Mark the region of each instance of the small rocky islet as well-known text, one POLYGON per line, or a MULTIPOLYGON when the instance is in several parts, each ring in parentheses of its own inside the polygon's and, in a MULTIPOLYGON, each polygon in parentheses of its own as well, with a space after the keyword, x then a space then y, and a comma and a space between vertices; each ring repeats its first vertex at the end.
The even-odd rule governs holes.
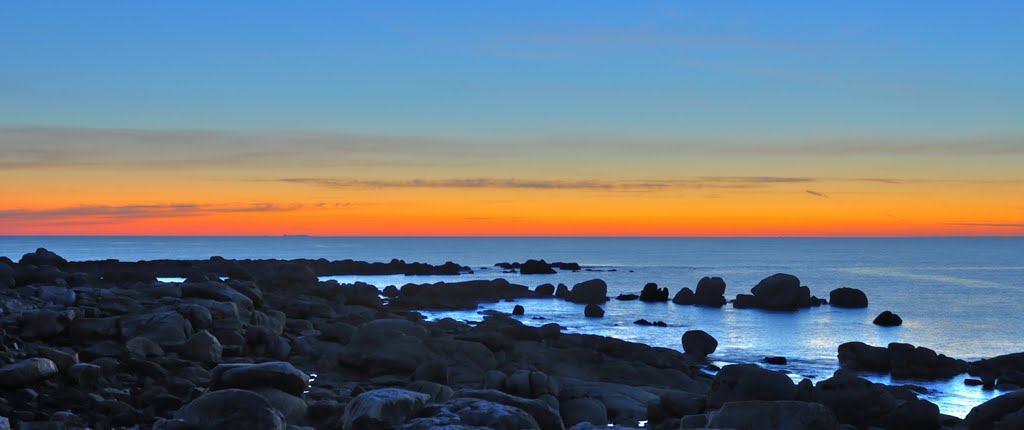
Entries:
MULTIPOLYGON (((471 270, 452 262, 438 266, 394 260, 389 263, 315 260, 190 260, 70 262, 43 248, 14 261, 0 256, 0 429, 129 428, 184 429, 560 429, 633 428, 644 422, 646 428, 819 429, 1024 429, 1024 352, 969 363, 938 354, 928 348, 896 343, 883 347, 854 342, 837 346, 842 369, 826 380, 794 382, 787 374, 752 364, 727 365, 710 374, 708 358, 719 342, 701 330, 683 332, 680 350, 653 347, 600 336, 566 333, 556 324, 531 327, 508 315, 489 312, 479 324, 446 319, 427 322, 418 310, 474 309, 481 304, 526 298, 552 298, 586 305, 587 316, 600 317, 608 300, 606 283, 597 279, 570 286, 545 284, 533 289, 503 280, 410 284, 381 290, 371 285, 319 281, 319 276, 395 274, 457 275, 471 270), (858 371, 889 373, 895 378, 948 379, 969 372, 968 384, 1013 391, 978 406, 964 420, 940 414, 937 406, 920 397, 920 387, 878 385, 856 375, 858 371), (182 283, 157 282, 158 277, 185 277, 182 283)), ((837 289, 826 300, 817 298, 793 275, 775 274, 731 301, 734 307, 788 311, 814 306, 867 307, 867 296, 855 289, 837 289)), ((668 290, 649 283, 634 299, 711 307, 726 306, 724 280, 707 277, 692 290, 684 288, 670 300, 668 290)), ((550 274, 548 269, 581 270, 579 264, 532 260, 507 269, 550 274)), ((874 321, 881 326, 900 325, 900 318, 887 310, 874 321)), ((785 364, 785 357, 765 357, 765 363, 785 364)), ((665 327, 657 322, 638 320, 636 324, 665 327)), ((530 311, 517 305, 516 316, 530 311)))

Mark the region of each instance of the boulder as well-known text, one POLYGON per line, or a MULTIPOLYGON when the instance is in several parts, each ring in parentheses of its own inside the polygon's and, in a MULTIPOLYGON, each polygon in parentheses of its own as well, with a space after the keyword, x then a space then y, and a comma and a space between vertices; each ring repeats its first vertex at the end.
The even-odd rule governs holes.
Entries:
POLYGON ((131 357, 137 359, 145 359, 151 357, 160 357, 164 355, 164 350, 156 342, 144 337, 136 337, 129 340, 125 344, 125 348, 131 357))
POLYGON ((703 358, 713 353, 717 349, 718 343, 714 337, 707 333, 701 330, 691 330, 684 333, 681 338, 682 347, 685 353, 699 358, 703 358))
POLYGON ((672 302, 676 304, 683 305, 692 305, 696 303, 696 298, 694 293, 689 287, 684 287, 673 297, 672 302))
POLYGON ((577 424, 586 422, 596 426, 606 426, 608 423, 608 412, 603 402, 593 398, 577 398, 570 399, 561 403, 561 416, 566 426, 574 426, 577 424))
POLYGON ((495 390, 461 390, 455 393, 455 398, 472 398, 484 400, 518 409, 523 411, 530 415, 533 420, 537 422, 540 430, 564 430, 563 422, 556 405, 552 406, 543 400, 537 399, 528 399, 508 394, 495 390))
POLYGON ((904 401, 888 414, 881 418, 881 423, 885 428, 904 429, 939 430, 942 426, 940 422, 941 418, 940 411, 937 405, 925 400, 915 398, 904 401))
POLYGON ((1009 429, 1020 429, 1024 423, 1024 390, 1018 390, 992 399, 974 408, 970 411, 965 420, 966 428, 970 430, 1009 429))
POLYGON ((917 379, 948 379, 967 371, 967 363, 962 360, 954 359, 938 353, 928 348, 902 343, 890 343, 887 347, 892 368, 891 373, 894 378, 917 379))
POLYGON ((768 364, 779 365, 787 365, 788 361, 786 357, 778 356, 772 356, 770 357, 765 357, 762 361, 768 364))
POLYGON ((77 353, 73 351, 67 351, 59 349, 46 347, 38 347, 38 353, 41 357, 53 361, 61 373, 65 373, 73 366, 79 363, 79 358, 77 353))
POLYGON ((782 400, 794 400, 797 393, 796 386, 786 373, 764 369, 754 365, 741 364, 724 366, 716 375, 711 390, 708 394, 707 401, 708 408, 717 408, 728 402, 752 400, 765 400, 769 401, 782 400))
POLYGON ((190 425, 197 429, 236 430, 286 430, 286 422, 283 414, 273 407, 265 397, 251 391, 235 389, 218 391, 209 392, 197 398, 180 409, 174 414, 174 418, 190 425))
POLYGON ((235 304, 239 310, 248 310, 254 308, 254 303, 249 297, 224 283, 218 282, 203 282, 201 283, 194 283, 182 284, 181 289, 183 298, 195 298, 206 299, 223 302, 231 302, 235 304))
POLYGON ((873 320, 873 324, 885 327, 891 327, 898 326, 902 325, 902 318, 896 314, 895 314, 890 311, 886 310, 881 313, 873 320))
POLYGON ((719 277, 703 277, 698 283, 694 296, 694 304, 701 306, 714 307, 721 307, 726 304, 726 300, 724 296, 726 285, 725 281, 719 277))
POLYGON ((208 364, 220 363, 222 356, 223 348, 217 338, 205 330, 201 330, 188 339, 182 347, 180 353, 184 357, 190 360, 208 364))
POLYGON ((484 400, 471 398, 456 398, 445 404, 446 409, 458 416, 463 426, 474 426, 474 428, 482 428, 494 430, 508 430, 537 429, 541 426, 526 412, 517 408, 484 400))
POLYGON ((569 289, 565 284, 559 283, 554 294, 556 298, 565 299, 563 300, 568 300, 571 293, 569 289))
POLYGON ((211 389, 240 388, 244 389, 255 388, 275 388, 296 396, 301 396, 309 385, 309 376, 297 369, 289 363, 277 361, 258 364, 222 364, 215 367, 211 373, 211 389))
POLYGON ((639 297, 639 300, 645 302, 665 302, 669 301, 669 292, 667 288, 659 288, 656 283, 647 283, 644 287, 639 297))
POLYGON ((399 294, 399 289, 394 285, 388 285, 382 290, 382 295, 390 299, 396 298, 399 294))
MULTIPOLYGON (((770 310, 783 310, 790 311, 805 307, 813 306, 817 301, 812 301, 809 288, 800 286, 800 281, 796 276, 780 273, 768 277, 764 279, 751 289, 752 298, 744 297, 742 305, 770 310)), ((738 295, 734 307, 741 308, 741 299, 738 295)))
POLYGON ((121 335, 124 341, 137 337, 145 337, 162 346, 179 345, 188 340, 193 334, 191 323, 176 311, 160 311, 152 313, 125 316, 121 318, 121 335))
POLYGON ((616 298, 616 300, 623 301, 632 301, 637 300, 641 297, 640 296, 636 294, 619 294, 616 298))
POLYGON ((843 287, 831 291, 829 297, 829 304, 836 307, 849 308, 864 308, 868 307, 868 299, 865 293, 859 289, 843 287))
POLYGON ((69 309, 64 311, 42 310, 26 313, 21 316, 21 336, 28 339, 47 339, 58 335, 65 331, 66 327, 70 325, 76 317, 75 311, 69 309))
POLYGON ((315 286, 319 280, 315 272, 308 266, 304 264, 292 263, 282 263, 268 273, 258 277, 258 282, 261 286, 291 289, 296 289, 309 288, 315 286))
POLYGON ((584 313, 585 317, 592 318, 603 318, 605 312, 599 305, 595 304, 589 304, 584 308, 584 313))
POLYGON ((848 342, 838 346, 838 359, 841 366, 846 369, 887 373, 892 369, 890 361, 889 352, 886 348, 871 346, 861 342, 848 342))
POLYGON ((373 376, 387 374, 396 374, 411 375, 421 363, 440 359, 425 343, 429 333, 421 326, 404 319, 378 319, 363 324, 358 327, 339 357, 341 363, 367 372, 373 376))
POLYGON ((517 316, 521 316, 525 314, 525 310, 523 306, 519 305, 515 305, 513 309, 512 314, 517 316))
POLYGON ((721 408, 708 414, 707 428, 731 428, 747 430, 839 430, 839 423, 830 409, 822 404, 790 400, 768 401, 741 401, 725 403, 721 408))
POLYGON ((282 414, 286 422, 290 424, 297 424, 301 423, 306 414, 308 407, 305 401, 301 398, 273 388, 257 388, 250 390, 265 398, 271 406, 282 414))
POLYGON ((884 417, 890 414, 898 404, 897 399, 883 386, 855 376, 840 374, 820 382, 815 386, 813 396, 816 401, 829 407, 835 414, 840 423, 861 427, 865 427, 869 425, 880 425, 884 417))
POLYGON ((570 302, 586 304, 599 304, 607 301, 607 285, 602 279, 592 279, 574 285, 567 298, 570 302))
POLYGON ((425 394, 396 388, 386 388, 366 392, 357 396, 346 406, 342 424, 342 430, 369 430, 394 427, 417 415, 430 400, 430 396, 425 394))
POLYGON ((34 252, 25 254, 19 261, 19 265, 52 266, 58 266, 67 264, 67 260, 66 260, 57 254, 44 248, 39 248, 34 252))
POLYGON ((555 286, 549 283, 537 286, 534 290, 538 295, 544 297, 548 297, 553 295, 555 291, 555 286))
POLYGON ((545 260, 535 260, 531 259, 523 263, 520 268, 520 274, 524 275, 537 274, 553 274, 557 273, 545 260))
POLYGON ((6 366, 0 367, 0 388, 5 388, 9 389, 25 387, 34 383, 40 381, 50 378, 58 373, 58 366, 52 361, 45 358, 29 358, 6 366))
POLYGON ((0 288, 13 288, 16 284, 16 273, 14 269, 8 265, 0 261, 0 288))

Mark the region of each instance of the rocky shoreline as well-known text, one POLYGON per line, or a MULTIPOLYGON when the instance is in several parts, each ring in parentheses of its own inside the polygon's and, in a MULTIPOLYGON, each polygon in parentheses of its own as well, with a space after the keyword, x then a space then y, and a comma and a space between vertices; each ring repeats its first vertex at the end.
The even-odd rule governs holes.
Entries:
MULTIPOLYGON (((822 429, 857 428, 918 429, 963 429, 1024 428, 1024 352, 969 363, 904 343, 875 347, 857 342, 836 346, 843 369, 824 381, 794 383, 786 374, 747 364, 710 368, 706 356, 714 352, 718 342, 705 332, 681 332, 681 349, 657 348, 600 336, 564 333, 556 323, 532 328, 505 314, 488 314, 481 323, 469 324, 449 319, 426 321, 418 309, 474 309, 480 304, 528 298, 547 298, 587 304, 587 316, 604 315, 600 306, 609 300, 604 281, 592 280, 572 286, 547 284, 532 288, 501 280, 411 284, 379 290, 375 285, 320 282, 318 276, 390 274, 457 275, 471 270, 452 262, 438 266, 394 260, 390 263, 314 260, 165 260, 133 263, 114 261, 70 262, 42 248, 15 261, 0 257, 0 429, 123 428, 192 429, 525 429, 633 428, 644 422, 647 428, 822 429), (939 379, 970 373, 981 387, 1015 390, 976 407, 964 420, 944 415, 913 386, 883 386, 858 377, 856 371, 886 372, 896 377, 939 379), (161 277, 186 278, 181 284, 156 282, 161 277)), ((867 297, 851 288, 831 291, 829 300, 819 299, 793 275, 775 274, 731 302, 734 307, 785 310, 825 305, 866 308, 867 297)), ((685 287, 670 300, 677 304, 716 307, 727 305, 721 278, 704 278, 693 291, 685 287)), ((549 269, 580 270, 578 265, 530 260, 527 271, 547 274, 549 269)), ((669 301, 668 291, 650 283, 635 298, 644 301, 669 301)), ((886 315, 881 325, 895 325, 893 318, 886 315)))

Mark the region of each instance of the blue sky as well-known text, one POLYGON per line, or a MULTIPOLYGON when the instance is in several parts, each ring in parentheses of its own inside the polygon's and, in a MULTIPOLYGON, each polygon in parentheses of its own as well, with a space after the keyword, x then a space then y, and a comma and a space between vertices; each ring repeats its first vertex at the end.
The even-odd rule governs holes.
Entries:
POLYGON ((119 2, 9 2, 0 21, 0 126, 39 126, 159 129, 291 130, 498 139, 559 136, 686 139, 719 138, 776 142, 812 138, 825 142, 864 137, 884 139, 1020 135, 1024 110, 1022 5, 1018 2, 650 2, 601 1, 533 2, 423 1, 346 2, 119 2))

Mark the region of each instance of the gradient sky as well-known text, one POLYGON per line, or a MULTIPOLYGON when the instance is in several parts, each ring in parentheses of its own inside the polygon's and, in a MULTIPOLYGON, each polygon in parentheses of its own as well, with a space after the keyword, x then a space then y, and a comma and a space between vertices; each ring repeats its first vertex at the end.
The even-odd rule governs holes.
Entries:
POLYGON ((0 21, 0 235, 73 234, 156 234, 821 236, 1024 235, 1024 4, 1017 2, 660 2, 590 1, 171 2, 7 2, 0 21))

